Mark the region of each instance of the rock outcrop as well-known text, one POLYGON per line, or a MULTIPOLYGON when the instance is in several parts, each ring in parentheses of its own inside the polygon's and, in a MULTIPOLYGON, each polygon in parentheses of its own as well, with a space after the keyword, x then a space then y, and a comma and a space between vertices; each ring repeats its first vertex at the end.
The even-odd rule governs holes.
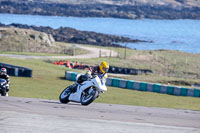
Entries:
POLYGON ((43 32, 40 32, 28 29, 22 29, 11 27, 0 27, 0 51, 5 51, 24 52, 42 52, 55 53, 60 52, 60 48, 55 45, 55 41, 51 35, 43 32))

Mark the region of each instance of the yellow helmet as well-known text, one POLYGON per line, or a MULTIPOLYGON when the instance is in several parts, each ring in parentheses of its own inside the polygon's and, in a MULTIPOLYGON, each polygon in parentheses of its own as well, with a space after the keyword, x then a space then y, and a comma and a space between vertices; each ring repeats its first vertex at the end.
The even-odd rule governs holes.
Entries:
POLYGON ((109 69, 109 64, 107 62, 103 61, 102 61, 100 65, 100 71, 103 73, 107 73, 109 69))

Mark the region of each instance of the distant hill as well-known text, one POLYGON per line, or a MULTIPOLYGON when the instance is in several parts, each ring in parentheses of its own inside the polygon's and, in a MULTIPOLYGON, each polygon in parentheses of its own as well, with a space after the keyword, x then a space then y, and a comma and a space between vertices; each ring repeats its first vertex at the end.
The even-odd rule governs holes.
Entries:
POLYGON ((89 17, 111 17, 118 18, 139 19, 143 18, 158 19, 200 19, 200 0, 16 0, 0 0, 0 13, 5 13, 28 14, 47 15, 62 16, 66 16, 89 17))

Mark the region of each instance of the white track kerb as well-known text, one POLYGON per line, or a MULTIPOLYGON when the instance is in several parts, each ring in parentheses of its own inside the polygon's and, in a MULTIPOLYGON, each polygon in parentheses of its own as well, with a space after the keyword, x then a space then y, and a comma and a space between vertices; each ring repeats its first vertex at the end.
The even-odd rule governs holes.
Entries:
MULTIPOLYGON (((199 97, 200 99, 200 89, 196 89, 181 87, 165 85, 154 83, 149 83, 137 81, 129 80, 120 79, 116 78, 107 78, 106 85, 109 86, 117 87, 127 89, 142 91, 146 91, 160 93, 172 95, 181 96, 199 97)), ((65 76, 66 80, 68 80, 75 81, 78 73, 70 71, 66 71, 65 76)))

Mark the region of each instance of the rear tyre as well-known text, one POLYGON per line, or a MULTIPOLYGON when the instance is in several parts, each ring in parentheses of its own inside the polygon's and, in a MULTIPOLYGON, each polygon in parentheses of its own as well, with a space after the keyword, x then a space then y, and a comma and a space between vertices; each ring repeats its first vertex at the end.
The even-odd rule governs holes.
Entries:
POLYGON ((98 91, 97 91, 93 88, 89 89, 88 89, 82 93, 81 100, 81 104, 84 105, 88 105, 94 101, 98 96, 98 91))
POLYGON ((6 89, 3 88, 1 94, 2 96, 6 96, 6 89))
POLYGON ((66 88, 62 91, 62 92, 59 97, 59 99, 61 103, 65 103, 65 104, 69 102, 68 97, 69 99, 69 97, 72 92, 72 90, 68 87, 66 88))

